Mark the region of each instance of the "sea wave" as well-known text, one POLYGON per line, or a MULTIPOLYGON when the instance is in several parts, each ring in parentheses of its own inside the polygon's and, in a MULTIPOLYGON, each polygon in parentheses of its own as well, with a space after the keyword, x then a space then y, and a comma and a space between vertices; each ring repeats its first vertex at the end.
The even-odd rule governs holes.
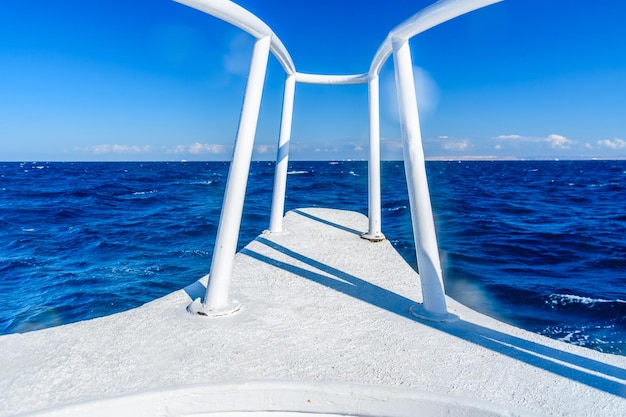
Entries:
POLYGON ((617 299, 615 300, 610 300, 599 298, 595 298, 570 294, 565 294, 551 293, 547 298, 546 303, 553 306, 565 306, 575 304, 590 306, 600 303, 609 304, 607 303, 626 304, 626 300, 617 299))
POLYGON ((149 191, 138 191, 133 193, 132 195, 139 196, 147 195, 152 194, 158 193, 158 190, 151 190, 149 191))
POLYGON ((408 209, 406 205, 398 205, 400 206, 389 207, 383 208, 383 211, 393 212, 395 211, 404 210, 408 209))

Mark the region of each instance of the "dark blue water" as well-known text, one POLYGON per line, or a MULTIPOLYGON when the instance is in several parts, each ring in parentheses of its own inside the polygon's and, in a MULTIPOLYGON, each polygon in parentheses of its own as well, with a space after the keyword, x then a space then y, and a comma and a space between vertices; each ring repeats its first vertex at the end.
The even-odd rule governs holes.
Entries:
MULTIPOLYGON (((0 334, 22 332, 110 314, 132 308, 186 286, 208 272, 228 169, 228 163, 154 163, 0 163, 0 334)), ((626 355, 626 161, 429 162, 427 166, 447 292, 466 305, 529 330, 605 352, 626 355)), ((367 212, 367 164, 363 162, 291 162, 286 208, 321 206, 367 212)), ((397 162, 383 162, 383 232, 401 254, 416 268, 403 166, 397 162)), ((273 176, 273 163, 252 163, 240 240, 240 248, 268 226, 273 176)))

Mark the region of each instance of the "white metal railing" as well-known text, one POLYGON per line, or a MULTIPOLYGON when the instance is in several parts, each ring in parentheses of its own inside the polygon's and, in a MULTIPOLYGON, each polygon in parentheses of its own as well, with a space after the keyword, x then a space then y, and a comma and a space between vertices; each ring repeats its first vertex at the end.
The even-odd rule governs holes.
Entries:
POLYGON ((237 26, 256 38, 236 140, 234 154, 229 173, 205 298, 201 306, 193 307, 204 315, 213 316, 228 314, 240 308, 229 299, 229 289, 240 226, 252 152, 269 53, 273 54, 281 64, 286 73, 281 125, 280 129, 269 232, 282 233, 290 138, 296 82, 333 85, 368 84, 370 131, 370 148, 368 166, 368 208, 369 230, 361 236, 372 241, 384 240, 381 228, 379 89, 379 73, 386 60, 393 54, 394 68, 403 138, 404 160, 412 223, 423 298, 423 309, 419 314, 433 320, 446 320, 450 316, 447 312, 440 260, 428 186, 413 75, 413 69, 409 40, 428 29, 471 11, 502 1, 498 0, 442 0, 418 12, 391 30, 375 54, 367 74, 331 75, 298 73, 287 50, 273 31, 259 18, 244 8, 228 0, 175 0, 237 26))
POLYGON ((288 52, 280 40, 269 27, 263 21, 243 7, 229 0, 173 0, 175 1, 206 13, 232 24, 248 33, 258 39, 270 36, 271 40, 270 50, 280 63, 287 74, 291 74, 295 73, 295 67, 291 58, 288 52))

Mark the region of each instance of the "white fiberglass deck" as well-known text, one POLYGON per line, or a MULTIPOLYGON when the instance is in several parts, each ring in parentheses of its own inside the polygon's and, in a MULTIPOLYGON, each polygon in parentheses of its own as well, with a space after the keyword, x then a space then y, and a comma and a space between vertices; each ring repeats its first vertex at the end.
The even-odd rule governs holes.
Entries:
POLYGON ((409 308, 421 301, 419 277, 387 242, 373 243, 358 237, 367 227, 367 218, 357 213, 323 209, 303 209, 286 214, 283 234, 262 234, 236 255, 231 293, 243 305, 240 313, 218 318, 195 316, 185 312, 191 298, 204 294, 204 287, 198 283, 141 307, 112 316, 34 332, 0 336, 0 417, 80 403, 44 415, 133 415, 208 415, 236 411, 231 416, 260 411, 305 412, 323 414, 392 416, 450 415, 471 416, 499 415, 626 416, 626 357, 609 355, 555 341, 504 324, 470 310, 448 298, 448 309, 460 319, 449 323, 424 322, 409 314, 409 308))

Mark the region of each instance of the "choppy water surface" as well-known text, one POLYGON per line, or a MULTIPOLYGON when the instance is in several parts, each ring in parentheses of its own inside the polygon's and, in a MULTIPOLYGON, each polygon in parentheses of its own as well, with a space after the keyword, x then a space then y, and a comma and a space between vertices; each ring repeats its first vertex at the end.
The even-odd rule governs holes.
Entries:
MULTIPOLYGON (((0 163, 0 334, 20 332, 106 315, 134 307, 187 285, 208 272, 228 169, 228 163, 28 163, 0 163)), ((606 352, 626 355, 626 161, 518 161, 514 162, 427 162, 427 166, 447 292, 466 305, 534 332, 606 352)), ((311 206, 335 207, 367 213, 367 162, 292 162, 288 182, 287 209, 311 206)), ((383 162, 383 232, 410 264, 416 265, 403 166, 398 162, 383 162)), ((273 163, 252 163, 240 240, 240 248, 268 226, 273 176, 273 163)))

